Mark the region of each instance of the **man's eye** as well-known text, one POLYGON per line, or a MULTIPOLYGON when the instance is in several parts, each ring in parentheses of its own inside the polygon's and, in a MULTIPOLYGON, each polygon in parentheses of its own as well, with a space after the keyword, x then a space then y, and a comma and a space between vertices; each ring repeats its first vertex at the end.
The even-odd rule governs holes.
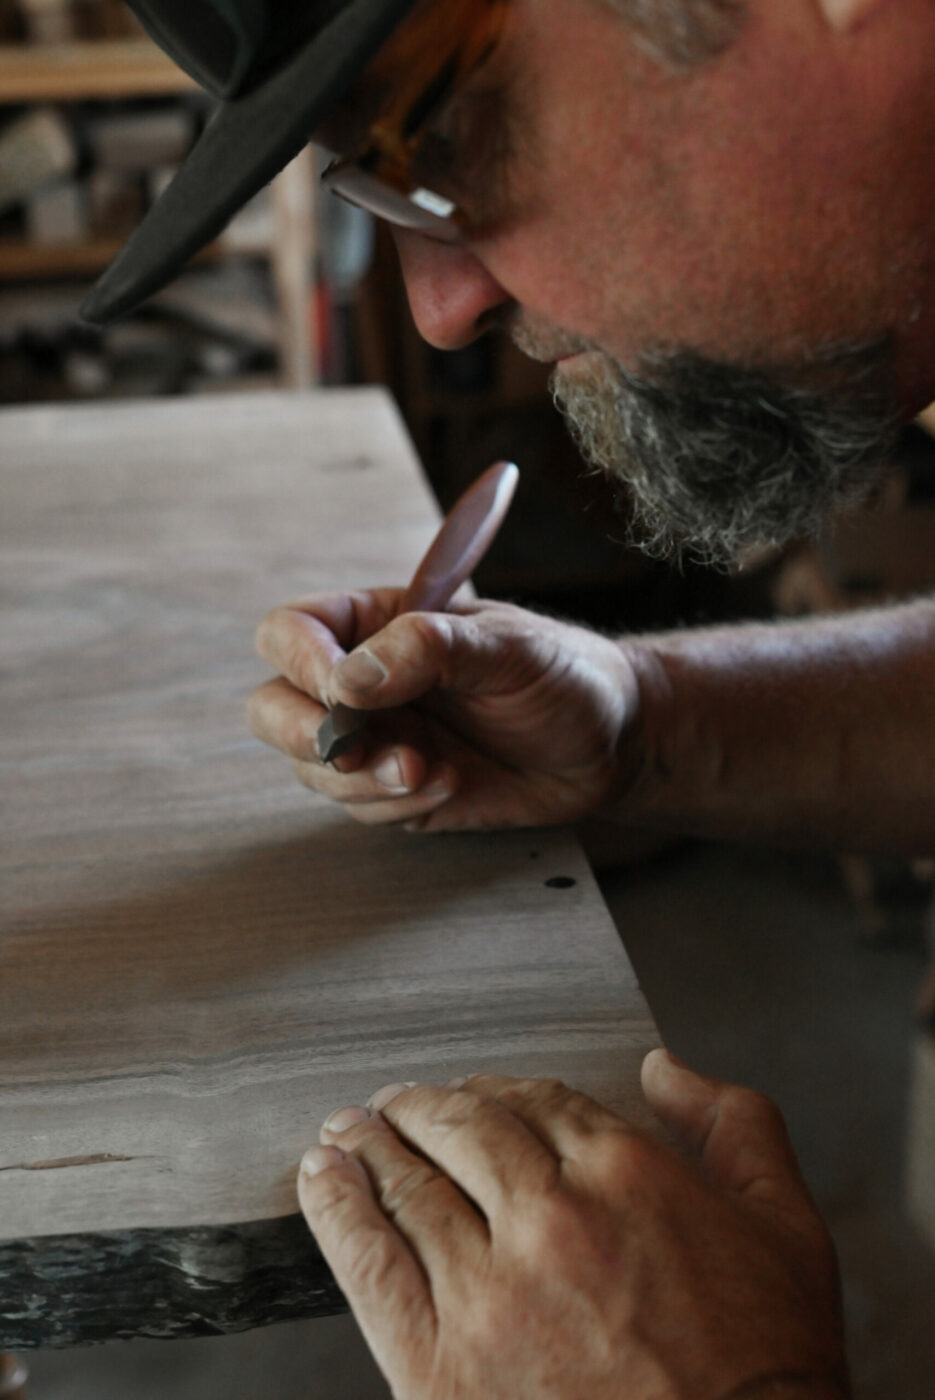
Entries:
POLYGON ((437 131, 429 130, 420 142, 414 154, 412 165, 413 174, 427 187, 452 184, 458 175, 454 143, 450 138, 437 131))

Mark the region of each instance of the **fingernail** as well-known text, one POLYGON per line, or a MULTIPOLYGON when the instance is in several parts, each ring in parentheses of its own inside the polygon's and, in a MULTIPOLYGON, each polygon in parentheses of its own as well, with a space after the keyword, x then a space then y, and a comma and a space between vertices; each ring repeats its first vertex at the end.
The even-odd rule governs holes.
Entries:
POLYGON ((341 685, 349 689, 364 692, 376 688, 389 674, 387 669, 375 655, 364 647, 353 652, 342 660, 335 668, 334 675, 341 685))
POLYGON ((332 1112, 322 1125, 323 1130, 335 1133, 340 1133, 353 1126, 370 1118, 372 1112, 365 1106, 348 1106, 332 1112))
POLYGON ((443 1087, 448 1089, 455 1090, 461 1089, 470 1077, 466 1075, 461 1075, 448 1080, 443 1087))
POLYGON ((648 1052, 644 1057, 643 1063, 649 1065, 657 1074, 661 1073, 664 1077, 670 1075, 673 1071, 680 1067, 668 1050, 660 1046, 658 1046, 648 1052))
POLYGON ((834 30, 845 31, 852 25, 855 9, 853 0, 823 0, 823 8, 827 21, 834 30))
POLYGON ((313 1177, 328 1168, 339 1164, 345 1160, 345 1155, 338 1147, 331 1145, 325 1146, 313 1146, 306 1150, 300 1164, 300 1173, 306 1176, 313 1177))
POLYGON ((419 795, 431 798, 449 796, 451 790, 447 781, 443 780, 435 780, 421 790, 419 795))
POLYGON ((373 775, 378 783, 390 792, 399 793, 404 793, 409 790, 403 779, 401 767, 398 756, 394 753, 382 759, 373 769, 373 775))
POLYGON ((416 1087, 416 1081, 395 1083, 385 1086, 371 1095, 367 1102, 367 1106, 374 1112, 378 1112, 396 1097, 409 1088, 416 1087))

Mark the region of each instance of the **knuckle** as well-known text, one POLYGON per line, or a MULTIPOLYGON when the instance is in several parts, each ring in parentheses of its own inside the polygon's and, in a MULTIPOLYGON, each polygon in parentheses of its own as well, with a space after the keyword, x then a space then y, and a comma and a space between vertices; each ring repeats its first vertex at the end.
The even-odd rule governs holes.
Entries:
POLYGON ((505 1106, 532 1109, 551 1118, 560 1119, 582 1131, 591 1133, 596 1114, 606 1117, 606 1111, 601 1109, 591 1098, 556 1078, 519 1080, 500 1096, 505 1106))
POLYGON ((248 720, 253 731, 257 736, 298 760, 314 760, 317 756, 317 748, 313 736, 314 730, 307 724, 303 708, 281 686, 249 699, 248 704, 248 720))
POLYGON ((284 657, 288 655, 294 646, 296 638, 296 616, 295 609, 288 606, 280 605, 269 611, 259 624, 255 636, 255 645, 260 656, 271 665, 281 669, 284 657))
POLYGON ((443 615, 416 612, 403 615, 391 622, 384 633, 388 647, 395 658, 403 658, 416 667, 439 665, 450 646, 451 638, 450 620, 443 615))
POLYGON ((345 1217, 352 1211, 359 1196, 359 1186, 354 1182, 350 1181, 342 1169, 333 1167, 311 1178, 306 1179, 303 1184, 303 1197, 305 1205, 312 1218, 316 1228, 340 1221, 343 1234, 345 1217))
POLYGON ((318 694, 317 678, 315 672, 314 658, 311 652, 307 637, 301 634, 289 638, 288 644, 282 650, 282 664, 284 672, 300 689, 310 696, 318 694))
POLYGON ((389 1294, 392 1277, 398 1263, 398 1253, 392 1236, 386 1232, 368 1229, 348 1239, 348 1250, 345 1267, 343 1271, 347 1287, 352 1296, 368 1295, 385 1298, 389 1294))
POLYGON ((733 1086, 724 1093, 723 1108, 737 1116, 774 1130, 785 1132, 785 1122, 779 1109, 771 1099, 761 1092, 741 1086, 733 1086))
POLYGON ((471 1085, 482 1085, 483 1081, 480 1076, 472 1076, 462 1088, 452 1088, 446 1091, 443 1107, 437 1115, 438 1121, 452 1127, 473 1122, 476 1118, 488 1115, 491 1110, 490 1101, 479 1092, 471 1092, 471 1085))
POLYGON ((390 630, 405 629, 412 632, 428 651, 450 646, 453 632, 451 619, 448 615, 432 612, 413 612, 396 619, 390 630))
POLYGON ((571 1097, 572 1091, 558 1078, 530 1078, 516 1080, 504 1088, 500 1096, 505 1105, 518 1104, 545 1107, 556 1107, 565 1102, 571 1097))
POLYGON ((319 791, 319 765, 298 759, 293 764, 293 771, 301 784, 313 791, 319 791))
POLYGON ((551 1099, 566 1097, 570 1092, 568 1086, 560 1079, 556 1077, 535 1078, 519 1081, 526 1089, 537 1092, 543 1097, 551 1099))
POLYGON ((557 1078, 549 1078, 539 1081, 537 1088, 540 1098, 544 1105, 556 1107, 577 1101, 581 1096, 561 1080, 557 1078))
POLYGON ((328 1129, 329 1136, 340 1138, 340 1146, 342 1151, 349 1154, 356 1154, 367 1145, 368 1140, 372 1141, 375 1133, 381 1133, 385 1131, 378 1118, 369 1117, 341 1129, 328 1129))
POLYGON ((305 724, 301 715, 296 714, 288 717, 283 716, 277 727, 278 734, 286 752, 301 760, 317 760, 317 744, 311 733, 305 724))
POLYGON ((449 1141, 456 1142, 474 1139, 478 1131, 482 1131, 485 1123, 491 1122, 500 1110, 498 1105, 476 1093, 469 1093, 453 1090, 448 1092, 440 1103, 432 1108, 432 1120, 437 1144, 440 1148, 449 1141))
POLYGON ((280 609, 274 609, 265 616, 257 626, 254 639, 256 651, 263 660, 271 662, 273 647, 273 639, 276 633, 280 609))
POLYGON ((417 1198, 422 1198, 446 1185, 446 1180, 439 1171, 428 1163, 416 1162, 402 1167, 381 1182, 379 1189, 381 1205, 392 1216, 398 1215, 417 1198))
POLYGON ((602 1132, 589 1144, 590 1163, 599 1175, 617 1190, 630 1195, 645 1195, 659 1180, 659 1147, 647 1138, 628 1130, 602 1132))

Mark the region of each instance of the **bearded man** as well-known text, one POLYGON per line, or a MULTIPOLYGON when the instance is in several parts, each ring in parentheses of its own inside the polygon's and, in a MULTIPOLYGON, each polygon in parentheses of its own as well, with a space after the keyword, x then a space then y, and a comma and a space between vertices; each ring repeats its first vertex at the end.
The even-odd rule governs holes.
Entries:
MULTIPOLYGON (((336 156, 325 183, 392 222, 414 321, 433 346, 456 349, 494 327, 553 368, 554 390, 586 455, 631 486, 648 549, 729 562, 745 547, 813 532, 835 504, 859 497, 879 478, 895 430, 935 396, 935 9, 930 0, 350 0, 271 7, 259 0, 137 1, 157 36, 226 101, 181 174, 92 297, 87 316, 106 320, 155 288, 313 133, 336 156)), ((557 1083, 474 1077, 442 1087, 393 1085, 329 1118, 299 1177, 301 1205, 398 1399, 839 1400, 848 1393, 833 1248, 804 1187, 777 1111, 757 1094, 702 1078, 659 1050, 643 1066, 648 1101, 694 1161, 640 1135, 610 1111, 557 1083)), ((275 610, 259 627, 258 649, 279 674, 251 699, 255 732, 293 758, 300 779, 366 824, 396 824, 416 833, 567 822, 593 814, 649 830, 932 856, 935 845, 935 606, 929 601, 835 619, 612 639, 499 603, 480 601, 448 614, 399 614, 399 590, 318 596, 275 610), (366 739, 330 766, 319 761, 315 732, 335 702, 372 712, 366 739)))

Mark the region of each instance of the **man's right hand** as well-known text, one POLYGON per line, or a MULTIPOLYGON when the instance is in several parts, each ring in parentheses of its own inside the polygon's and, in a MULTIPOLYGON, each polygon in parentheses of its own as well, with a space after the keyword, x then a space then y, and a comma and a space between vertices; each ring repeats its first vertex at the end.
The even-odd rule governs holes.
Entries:
POLYGON ((320 594, 271 611, 257 631, 258 653, 281 674, 255 691, 250 702, 250 721, 257 736, 292 757, 301 782, 345 806, 361 823, 401 823, 414 830, 435 831, 554 824, 579 820, 622 795, 641 768, 639 689, 632 665, 619 645, 595 633, 502 603, 480 601, 447 613, 399 613, 403 590, 384 589, 351 594, 320 594), (315 735, 330 706, 338 702, 370 712, 365 740, 331 766, 319 761, 315 735))

